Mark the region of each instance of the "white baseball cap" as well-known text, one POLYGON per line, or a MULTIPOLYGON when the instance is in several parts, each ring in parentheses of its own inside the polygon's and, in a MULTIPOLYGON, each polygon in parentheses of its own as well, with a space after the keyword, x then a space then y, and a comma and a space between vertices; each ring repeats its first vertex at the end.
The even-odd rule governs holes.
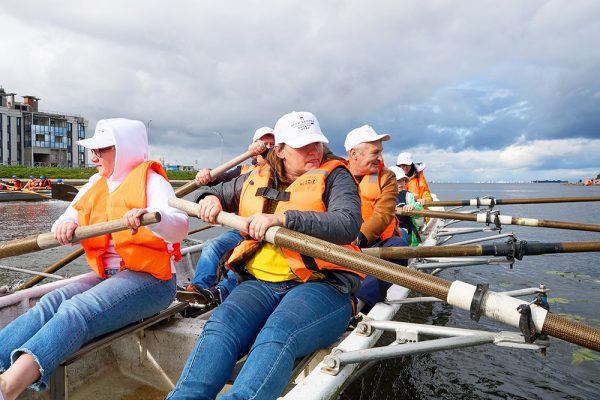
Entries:
POLYGON ((112 125, 105 120, 99 120, 96 126, 95 131, 93 137, 76 141, 77 144, 89 149, 98 149, 113 146, 116 144, 114 136, 113 131, 112 125))
POLYGON ((263 127, 258 129, 257 129, 254 134, 252 142, 253 141, 254 142, 260 139, 265 135, 269 134, 274 135, 274 131, 272 128, 268 127, 263 127))
POLYGON ((364 125, 351 131, 350 131, 346 137, 344 146, 347 152, 348 151, 356 146, 361 143, 378 141, 379 140, 386 141, 390 139, 390 135, 386 134, 377 134, 371 126, 367 125, 364 125))
POLYGON ((408 178, 400 167, 396 166, 392 166, 388 169, 395 173, 396 179, 397 180, 404 179, 408 179, 408 178))
POLYGON ((396 166, 397 165, 409 165, 413 164, 412 154, 408 152, 403 152, 398 155, 396 166))
POLYGON ((299 148, 314 142, 329 143, 328 139, 322 133, 317 119, 311 112, 296 112, 294 111, 283 116, 278 120, 274 128, 275 138, 275 143, 278 144, 284 143, 293 148, 299 148))

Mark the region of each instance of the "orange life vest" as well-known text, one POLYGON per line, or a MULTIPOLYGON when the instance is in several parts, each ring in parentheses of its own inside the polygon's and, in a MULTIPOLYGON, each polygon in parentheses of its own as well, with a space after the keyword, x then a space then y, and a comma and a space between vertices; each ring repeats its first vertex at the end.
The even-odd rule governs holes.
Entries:
POLYGON ((415 171, 415 175, 411 176, 406 184, 405 189, 415 194, 416 199, 424 198, 429 201, 432 200, 430 191, 428 185, 424 176, 423 171, 415 171))
MULTIPOLYGON (((337 166, 347 168, 344 163, 338 160, 325 161, 318 169, 309 171, 296 179, 287 189, 285 193, 289 193, 289 201, 279 201, 275 210, 274 214, 282 214, 288 210, 326 212, 326 206, 323 201, 323 195, 325 191, 327 177, 337 166)), ((267 164, 255 168, 246 179, 242 188, 239 205, 239 215, 244 217, 259 213, 267 212, 268 204, 267 198, 256 195, 257 189, 269 187, 271 175, 271 169, 267 164)), ((281 248, 292 272, 303 281, 307 281, 314 272, 324 269, 338 269, 353 272, 364 278, 364 275, 338 265, 322 260, 309 257, 288 249, 281 248)), ((227 262, 227 266, 233 269, 238 266, 243 264, 249 254, 253 254, 260 243, 253 239, 248 239, 241 242, 233 251, 227 262)), ((345 247, 356 251, 360 251, 358 247, 353 245, 342 245, 345 247)))
POLYGON ((249 164, 244 164, 241 166, 240 175, 242 175, 249 172, 255 168, 256 166, 257 165, 249 164))
MULTIPOLYGON (((362 178, 359 185, 361 200, 362 221, 367 220, 372 216, 377 198, 381 195, 381 173, 384 166, 383 163, 380 163, 377 173, 366 175, 362 178)), ((382 240, 386 240, 394 235, 401 236, 401 234, 397 231, 398 221, 395 216, 385 230, 380 234, 379 239, 382 240)))
MULTIPOLYGON (((122 231, 82 240, 82 245, 85 251, 86 258, 91 268, 99 277, 105 277, 105 267, 102 256, 107 251, 111 235, 116 253, 122 258, 121 269, 128 269, 148 273, 161 280, 167 280, 172 278, 170 257, 175 255, 175 261, 181 259, 180 247, 179 243, 173 244, 173 252, 169 254, 167 242, 153 234, 151 230, 146 227, 140 227, 136 235, 131 235, 130 230, 122 231)), ((84 226, 121 218, 128 211, 134 208, 147 208, 146 188, 147 176, 150 169, 168 179, 160 163, 149 161, 139 165, 131 171, 119 186, 112 193, 108 192, 107 180, 103 177, 91 187, 73 206, 78 212, 78 221, 80 226, 84 226)))

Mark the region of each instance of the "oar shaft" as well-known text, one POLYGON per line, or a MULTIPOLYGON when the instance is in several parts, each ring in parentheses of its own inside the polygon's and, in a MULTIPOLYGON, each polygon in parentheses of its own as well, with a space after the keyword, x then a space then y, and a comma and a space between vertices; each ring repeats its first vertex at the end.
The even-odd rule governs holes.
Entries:
POLYGON ((10 270, 11 271, 28 274, 31 275, 35 275, 46 278, 57 279, 57 280, 64 279, 64 277, 58 275, 50 274, 38 271, 29 270, 10 266, 0 265, 0 269, 10 270))
POLYGON ((600 196, 588 196, 586 197, 568 197, 546 198, 532 198, 510 199, 497 199, 485 198, 465 200, 428 201, 423 204, 427 207, 442 206, 488 206, 493 203, 499 205, 530 204, 560 203, 571 202, 591 202, 600 201, 600 196))
MULTIPOLYGON (((358 253, 331 243, 280 227, 271 227, 266 234, 266 241, 311 257, 321 259, 360 272, 371 275, 383 280, 447 301, 451 304, 469 311, 476 292, 476 287, 460 281, 451 282, 425 273, 399 266, 393 263, 371 257, 366 254, 358 253)), ((600 329, 586 326, 555 316, 551 318, 545 328, 547 312, 541 307, 532 304, 531 311, 537 332, 548 333, 553 332, 557 337, 600 352, 600 329)), ((516 310, 524 301, 488 291, 481 302, 481 313, 493 319, 518 327, 521 314, 516 310)), ((241 230, 245 229, 245 219, 235 215, 221 212, 216 219, 220 223, 241 230)), ((197 210, 197 204, 179 199, 170 199, 169 204, 186 212, 195 217, 197 210)))
POLYGON ((496 219, 502 225, 513 225, 533 227, 539 227, 559 229, 588 231, 600 232, 600 225, 559 221, 548 220, 529 218, 516 217, 505 215, 498 215, 485 213, 471 214, 429 210, 418 210, 404 211, 400 208, 395 209, 398 214, 406 216, 413 216, 451 219, 476 222, 481 223, 494 224, 496 219))
MULTIPOLYGON (((210 173, 211 177, 213 178, 217 177, 251 157, 253 154, 248 151, 211 170, 210 173)), ((193 180, 178 188, 175 192, 176 197, 180 198, 192 192, 198 188, 194 180, 193 180)))
MULTIPOLYGON (((47 268, 42 272, 52 274, 79 257, 84 254, 84 249, 81 247, 76 250, 70 253, 66 256, 62 258, 47 268)), ((34 286, 43 280, 43 276, 35 276, 29 280, 18 287, 17 290, 27 289, 34 286)))
MULTIPOLYGON (((50 232, 42 234, 30 236, 25 238, 4 242, 0 244, 0 258, 10 257, 41 250, 61 246, 54 238, 54 234, 50 232)), ((128 229, 122 219, 115 220, 77 228, 74 233, 71 243, 78 242, 85 239, 128 229)), ((152 213, 147 213, 141 216, 141 220, 142 226, 160 222, 160 213, 154 212, 152 213)))
POLYGON ((366 248, 362 250, 365 254, 384 259, 398 259, 419 258, 444 257, 487 256, 493 256, 498 257, 503 256, 520 258, 524 256, 563 253, 586 252, 600 252, 600 242, 596 241, 584 242, 551 242, 545 243, 521 241, 513 244, 505 243, 498 243, 474 245, 440 246, 393 247, 366 248))

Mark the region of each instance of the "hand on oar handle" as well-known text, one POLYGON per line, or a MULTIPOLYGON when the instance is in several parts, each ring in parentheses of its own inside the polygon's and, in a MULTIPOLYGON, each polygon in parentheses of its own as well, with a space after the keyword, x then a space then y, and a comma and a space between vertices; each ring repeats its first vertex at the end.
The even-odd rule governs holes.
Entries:
POLYGON ((127 227, 131 229, 131 234, 134 235, 138 232, 138 229, 141 225, 141 216, 149 211, 145 208, 135 208, 125 213, 123 217, 123 221, 127 227))
POLYGON ((201 199, 198 204, 197 211, 197 216, 204 221, 212 224, 217 223, 216 219, 219 214, 223 209, 218 197, 213 195, 209 195, 201 199))
POLYGON ((253 156, 257 156, 263 153, 267 148, 266 144, 262 141, 261 140, 257 140, 249 145, 248 150, 252 155, 253 156))
POLYGON ((215 179, 211 176, 210 171, 212 171, 208 168, 204 168, 204 169, 199 170, 195 178, 195 182, 197 186, 202 186, 206 185, 215 179))
POLYGON ((78 226, 78 224, 72 221, 66 221, 59 224, 56 228, 54 232, 54 237, 57 242, 62 245, 70 244, 75 230, 78 226))

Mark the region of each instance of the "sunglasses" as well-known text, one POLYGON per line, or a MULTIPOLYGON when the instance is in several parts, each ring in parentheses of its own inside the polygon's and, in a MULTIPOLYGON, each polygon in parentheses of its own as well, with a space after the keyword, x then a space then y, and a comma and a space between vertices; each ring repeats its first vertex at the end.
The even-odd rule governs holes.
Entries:
POLYGON ((91 149, 91 153, 95 156, 99 158, 101 158, 103 154, 115 148, 115 146, 110 146, 108 147, 96 149, 91 149))

